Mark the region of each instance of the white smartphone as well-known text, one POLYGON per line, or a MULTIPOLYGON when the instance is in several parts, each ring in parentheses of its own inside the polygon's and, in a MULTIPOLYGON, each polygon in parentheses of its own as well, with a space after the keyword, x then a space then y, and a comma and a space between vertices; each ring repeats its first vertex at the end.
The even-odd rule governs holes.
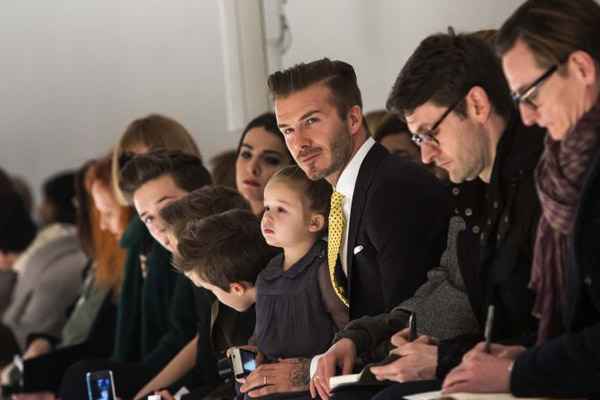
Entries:
POLYGON ((232 347, 230 351, 229 357, 230 357, 235 378, 240 379, 248 375, 256 369, 256 353, 248 350, 236 347, 232 347))
POLYGON ((86 378, 88 393, 88 400, 116 400, 116 396, 112 371, 108 370, 101 370, 103 371, 89 372, 86 374, 86 378))

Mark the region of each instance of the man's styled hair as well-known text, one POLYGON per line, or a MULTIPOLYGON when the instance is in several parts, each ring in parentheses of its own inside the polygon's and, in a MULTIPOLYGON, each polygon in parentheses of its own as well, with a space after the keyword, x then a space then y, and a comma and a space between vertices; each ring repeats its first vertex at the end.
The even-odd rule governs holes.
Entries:
POLYGON ((274 255, 277 250, 267 245, 261 233, 260 222, 251 211, 237 209, 231 210, 187 223, 179 238, 178 249, 179 256, 174 256, 174 263, 177 268, 185 272, 194 272, 203 280, 228 292, 232 283, 239 282, 248 282, 254 284, 258 275, 274 255))
POLYGON ((167 175, 171 176, 178 187, 186 191, 192 191, 206 185, 211 184, 211 178, 209 173, 202 163, 201 159, 196 156, 178 151, 158 150, 146 154, 135 156, 125 164, 121 171, 121 179, 120 184, 122 192, 130 201, 134 194, 141 186, 150 181, 161 177, 167 175))
POLYGON ((510 50, 519 38, 531 49, 539 67, 546 68, 564 61, 570 53, 579 50, 587 52, 598 64, 600 60, 600 6, 595 0, 528 0, 517 9, 503 25, 499 31, 496 43, 496 49, 501 56, 510 50))
POLYGON ((448 34, 438 34, 432 35, 423 40, 405 64, 395 82, 386 104, 387 109, 398 114, 402 117, 413 112, 416 108, 429 101, 439 106, 448 107, 458 103, 455 111, 459 116, 466 117, 466 104, 463 99, 472 87, 478 86, 484 89, 495 112, 505 119, 509 119, 513 109, 510 91, 502 70, 500 61, 491 47, 482 39, 471 34, 455 35, 452 31, 448 34))
POLYGON ((178 239, 188 221, 197 220, 226 211, 234 209, 241 209, 250 211, 250 206, 246 199, 236 190, 223 186, 206 186, 196 190, 164 207, 160 212, 161 217, 168 227, 178 239))
POLYGON ((324 215, 327 218, 329 214, 332 189, 331 185, 323 179, 315 180, 309 179, 300 167, 295 165, 283 168, 277 172, 270 178, 269 182, 282 182, 289 185, 298 190, 299 194, 305 197, 308 202, 308 206, 311 211, 324 215))
POLYGON ((325 58, 308 63, 301 63, 282 71, 278 71, 270 75, 268 79, 268 87, 271 93, 274 98, 284 98, 296 92, 307 88, 315 84, 323 84, 330 89, 332 96, 332 101, 336 108, 340 118, 344 119, 351 108, 356 105, 362 108, 362 97, 359 89, 355 72, 352 66, 346 62, 325 58))

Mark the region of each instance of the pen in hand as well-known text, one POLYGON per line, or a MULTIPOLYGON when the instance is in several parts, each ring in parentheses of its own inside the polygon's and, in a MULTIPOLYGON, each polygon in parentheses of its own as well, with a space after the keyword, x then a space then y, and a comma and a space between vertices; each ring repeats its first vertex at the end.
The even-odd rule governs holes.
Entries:
POLYGON ((417 338, 416 316, 416 315, 413 311, 410 315, 409 320, 409 336, 408 340, 411 342, 416 340, 417 338))
POLYGON ((485 345, 484 350, 487 354, 491 352, 491 335, 493 326, 494 316, 494 305, 489 305, 488 307, 487 316, 484 334, 485 340, 485 345))

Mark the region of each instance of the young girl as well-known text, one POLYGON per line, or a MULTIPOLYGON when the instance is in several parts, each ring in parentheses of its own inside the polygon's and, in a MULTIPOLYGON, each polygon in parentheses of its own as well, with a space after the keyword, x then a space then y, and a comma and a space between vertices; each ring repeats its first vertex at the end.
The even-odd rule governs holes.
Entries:
POLYGON ((340 302, 331 285, 327 263, 327 245, 322 239, 328 217, 331 187, 325 180, 315 181, 308 179, 302 170, 295 165, 281 170, 272 177, 265 188, 264 197, 265 209, 261 225, 263 235, 269 245, 282 248, 283 253, 273 258, 259 275, 256 284, 256 327, 252 342, 265 357, 267 361, 275 361, 281 358, 308 357, 321 353, 327 349, 336 331, 348 322, 348 309, 340 302))

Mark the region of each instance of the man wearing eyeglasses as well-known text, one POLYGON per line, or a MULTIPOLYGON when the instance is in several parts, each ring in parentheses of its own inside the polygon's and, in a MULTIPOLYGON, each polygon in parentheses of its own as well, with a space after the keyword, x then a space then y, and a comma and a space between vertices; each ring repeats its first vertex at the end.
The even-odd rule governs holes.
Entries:
MULTIPOLYGON (((476 240, 469 243, 466 235, 458 235, 458 263, 465 285, 461 289, 467 293, 471 306, 479 323, 479 333, 472 335, 463 335, 438 342, 433 336, 422 335, 410 343, 406 331, 396 333, 390 338, 400 359, 371 370, 378 379, 399 382, 431 380, 431 385, 395 384, 378 394, 377 398, 398 398, 415 390, 433 390, 469 349, 482 340, 488 304, 495 304, 495 321, 492 333, 493 339, 518 343, 529 342, 536 328, 536 321, 531 314, 533 297, 528 288, 533 240, 540 211, 533 180, 533 172, 542 150, 543 133, 540 129, 524 127, 511 101, 509 88, 503 75, 500 63, 488 43, 472 35, 455 35, 451 33, 430 36, 422 42, 400 72, 389 97, 387 107, 405 119, 425 163, 434 163, 448 172, 451 182, 459 184, 458 190, 469 181, 481 180, 485 186, 485 193, 481 193, 482 212, 477 221, 468 225, 467 229, 476 234, 476 240)), ((337 336, 339 340, 330 350, 330 358, 343 365, 345 360, 340 348, 352 347, 359 355, 373 350, 373 346, 392 335, 391 325, 404 313, 401 306, 391 313, 356 321, 337 336)), ((456 321, 462 317, 457 311, 445 310, 456 321)), ((427 315, 441 315, 439 309, 428 310, 427 315)))
POLYGON ((600 267, 600 247, 598 237, 600 230, 600 35, 600 4, 593 0, 527 0, 515 11, 500 29, 497 44, 504 71, 525 124, 545 127, 548 133, 543 154, 536 169, 536 184, 543 212, 538 228, 532 267, 532 288, 536 293, 534 312, 540 319, 536 345, 528 348, 492 344, 488 353, 482 353, 482 346, 478 346, 469 353, 462 364, 450 373, 444 383, 446 392, 508 392, 520 397, 600 398, 600 267))

